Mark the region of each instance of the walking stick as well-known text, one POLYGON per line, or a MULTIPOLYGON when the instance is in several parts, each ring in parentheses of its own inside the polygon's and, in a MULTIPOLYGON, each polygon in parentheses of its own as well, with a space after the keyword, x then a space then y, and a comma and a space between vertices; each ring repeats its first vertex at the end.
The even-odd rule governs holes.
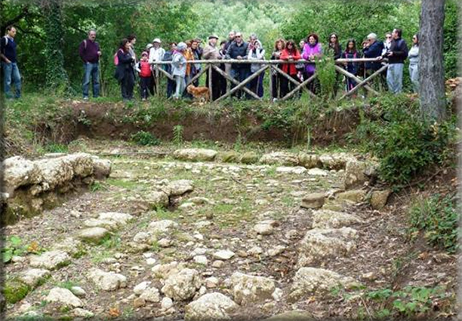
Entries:
POLYGON ((103 96, 106 96, 105 89, 104 91, 105 87, 103 84, 104 82, 103 83, 102 72, 102 61, 104 60, 100 59, 99 63, 100 65, 98 69, 99 76, 101 88, 101 92, 103 96))

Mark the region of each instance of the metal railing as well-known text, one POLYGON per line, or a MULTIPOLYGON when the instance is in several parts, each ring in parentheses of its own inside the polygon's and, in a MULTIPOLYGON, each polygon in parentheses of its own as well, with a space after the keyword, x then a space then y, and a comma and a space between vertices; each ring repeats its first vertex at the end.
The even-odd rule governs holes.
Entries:
MULTIPOLYGON (((216 102, 220 101, 228 97, 241 90, 255 99, 262 100, 257 94, 245 86, 261 74, 269 70, 270 76, 274 72, 281 75, 296 86, 279 100, 286 101, 302 90, 306 90, 311 97, 317 97, 317 95, 308 88, 308 85, 314 81, 318 75, 316 72, 307 79, 300 81, 296 80, 277 66, 281 64, 316 64, 316 61, 308 60, 286 61, 288 60, 249 60, 222 59, 218 60, 195 60, 186 62, 189 64, 201 64, 203 68, 195 75, 187 81, 186 87, 200 78, 204 73, 208 72, 208 80, 209 96, 212 101, 213 70, 234 86, 230 89, 227 85, 227 92, 214 100, 216 102), (258 64, 263 65, 255 72, 250 74, 247 78, 240 82, 219 67, 222 64, 258 64)), ((386 59, 370 58, 352 58, 350 59, 339 59, 335 60, 335 70, 339 73, 352 80, 357 84, 354 87, 341 96, 340 100, 352 95, 362 88, 374 95, 380 94, 369 85, 373 79, 377 77, 389 67, 386 59), (348 63, 364 63, 367 62, 380 62, 382 67, 363 80, 341 67, 348 63)), ((172 81, 176 79, 169 73, 162 68, 163 65, 171 65, 172 61, 163 61, 161 62, 152 62, 153 75, 156 79, 156 93, 159 94, 159 75, 163 75, 172 81)), ((272 77, 270 77, 269 86, 271 92, 273 87, 272 84, 272 77)))

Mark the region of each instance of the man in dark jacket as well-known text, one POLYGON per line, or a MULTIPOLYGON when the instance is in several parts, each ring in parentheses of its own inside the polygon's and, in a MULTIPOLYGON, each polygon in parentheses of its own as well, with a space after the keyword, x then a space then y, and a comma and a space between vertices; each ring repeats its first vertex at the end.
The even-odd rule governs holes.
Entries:
POLYGON ((17 63, 16 43, 15 40, 16 33, 16 29, 13 25, 6 27, 6 35, 1 38, 0 43, 0 52, 1 64, 3 69, 4 83, 4 93, 6 98, 11 99, 13 96, 11 92, 11 83, 13 82, 15 89, 15 98, 21 98, 21 77, 17 63))
POLYGON ((99 96, 99 57, 101 56, 101 52, 99 44, 95 41, 96 37, 96 31, 91 29, 88 33, 88 38, 84 40, 80 43, 79 50, 79 54, 83 62, 84 66, 84 74, 82 86, 83 94, 83 99, 88 101, 89 91, 90 77, 91 75, 93 86, 93 97, 96 98, 99 96))
MULTIPOLYGON (((235 36, 234 40, 228 48, 226 58, 229 59, 246 60, 248 53, 248 43, 244 41, 240 32, 237 32, 235 36)), ((250 64, 246 63, 239 64, 233 63, 231 66, 230 75, 232 77, 242 83, 250 74, 250 64)), ((236 95, 239 99, 242 94, 241 90, 238 90, 236 95)), ((250 88, 250 83, 247 83, 245 87, 250 88)), ((231 89, 235 87, 232 83, 231 89)), ((249 98, 248 93, 245 97, 249 98)))
MULTIPOLYGON (((367 37, 367 41, 364 42, 363 49, 363 54, 365 58, 380 58, 384 47, 382 42, 377 40, 377 35, 374 33, 370 33, 367 37)), ((368 77, 381 68, 381 61, 375 62, 366 62, 365 65, 366 73, 367 77, 368 77)), ((386 71, 379 76, 382 84, 382 87, 386 88, 386 71)))
POLYGON ((387 72, 387 80, 388 86, 390 91, 396 94, 402 92, 402 82, 403 74, 404 62, 408 55, 408 48, 405 40, 401 38, 402 33, 402 29, 394 29, 392 34, 393 38, 389 51, 385 54, 389 61, 389 66, 387 72))

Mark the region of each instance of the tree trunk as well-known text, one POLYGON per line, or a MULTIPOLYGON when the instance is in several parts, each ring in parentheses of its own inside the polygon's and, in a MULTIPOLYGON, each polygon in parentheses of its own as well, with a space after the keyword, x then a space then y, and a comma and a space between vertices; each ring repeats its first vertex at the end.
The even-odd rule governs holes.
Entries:
POLYGON ((46 84, 47 88, 53 92, 58 93, 68 93, 70 86, 68 76, 64 66, 63 44, 64 28, 62 18, 61 0, 42 0, 42 7, 45 17, 45 31, 46 33, 45 48, 46 84))
POLYGON ((422 5, 420 20, 419 45, 419 72, 421 113, 423 118, 430 121, 442 121, 446 116, 446 108, 445 85, 443 55, 443 28, 445 15, 444 12, 445 0, 422 0, 422 5))

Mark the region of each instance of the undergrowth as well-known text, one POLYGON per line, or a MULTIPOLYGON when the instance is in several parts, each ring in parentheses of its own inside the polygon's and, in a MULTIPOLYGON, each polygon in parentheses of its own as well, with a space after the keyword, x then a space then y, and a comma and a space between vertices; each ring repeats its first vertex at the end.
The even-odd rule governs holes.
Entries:
POLYGON ((441 123, 429 123, 421 120, 418 101, 403 95, 394 96, 390 95, 385 95, 378 98, 371 99, 371 106, 364 111, 360 111, 361 120, 355 132, 349 135, 350 142, 360 145, 364 152, 370 152, 380 160, 379 176, 383 180, 391 184, 397 189, 402 188, 412 180, 416 175, 420 174, 431 165, 442 165, 452 160, 452 149, 450 148, 456 137, 456 119, 452 116, 448 121, 441 123))
POLYGON ((455 253, 459 247, 458 240, 458 223, 460 216, 460 209, 457 205, 456 198, 452 195, 444 195, 436 194, 429 197, 424 197, 416 199, 409 212, 410 227, 408 231, 411 239, 415 239, 420 233, 424 233, 424 237, 429 245, 445 250, 450 253, 455 253))

